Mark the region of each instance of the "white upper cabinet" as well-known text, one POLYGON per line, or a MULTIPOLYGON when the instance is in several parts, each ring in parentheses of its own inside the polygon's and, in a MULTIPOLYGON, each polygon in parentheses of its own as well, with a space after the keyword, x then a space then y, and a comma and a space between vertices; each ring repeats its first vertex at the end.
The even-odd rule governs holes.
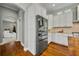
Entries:
POLYGON ((79 4, 77 7, 77 18, 79 21, 79 4))
POLYGON ((53 26, 53 15, 48 15, 48 27, 50 30, 53 26))
POLYGON ((53 23, 54 27, 58 27, 59 25, 59 16, 57 15, 55 15, 53 21, 53 23))
POLYGON ((70 26, 68 27, 72 26, 73 15, 71 10, 69 9, 68 11, 67 9, 64 13, 65 23, 66 21, 65 26, 70 26))
POLYGON ((53 24, 54 22, 53 26, 56 27, 71 27, 72 25, 72 20, 73 16, 72 15, 72 11, 69 9, 63 12, 60 12, 55 15, 54 14, 53 24))
POLYGON ((63 27, 65 25, 64 21, 65 23, 64 19, 64 15, 61 13, 59 16, 59 26, 63 27))

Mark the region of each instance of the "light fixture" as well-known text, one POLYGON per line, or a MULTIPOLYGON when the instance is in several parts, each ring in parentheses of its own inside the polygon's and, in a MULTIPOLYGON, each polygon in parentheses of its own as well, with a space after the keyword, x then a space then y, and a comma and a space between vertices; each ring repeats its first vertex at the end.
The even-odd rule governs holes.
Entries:
POLYGON ((52 4, 53 7, 55 7, 55 4, 52 4))
POLYGON ((67 10, 63 11, 66 13, 71 11, 71 9, 69 9, 67 10))

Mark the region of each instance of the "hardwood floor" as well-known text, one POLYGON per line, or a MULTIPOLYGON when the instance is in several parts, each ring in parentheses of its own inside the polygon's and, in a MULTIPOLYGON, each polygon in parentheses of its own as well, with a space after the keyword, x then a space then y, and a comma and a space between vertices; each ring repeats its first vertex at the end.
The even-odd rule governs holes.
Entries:
MULTIPOLYGON (((1 54, 0 55, 3 56, 34 56, 28 51, 25 52, 23 49, 23 47, 20 43, 20 41, 15 42, 7 43, 1 46, 0 47, 1 54)), ((68 48, 57 44, 55 43, 50 43, 48 46, 48 47, 44 52, 39 55, 41 56, 64 56, 68 55, 68 48)))
POLYGON ((68 47, 64 46, 54 43, 51 42, 48 47, 41 55, 42 56, 68 56, 69 54, 69 52, 68 47))
MULTIPOLYGON (((69 44, 68 48, 67 46, 62 46, 64 45, 57 44, 53 42, 49 43, 48 47, 45 51, 44 49, 44 53, 43 51, 39 56, 79 56, 79 39, 77 38, 69 37, 68 43, 69 41, 68 45, 69 44)), ((16 41, 14 42, 8 43, 1 45, 0 46, 0 55, 3 56, 33 56, 32 53, 31 53, 28 51, 24 51, 24 47, 22 46, 20 41, 16 41)))
POLYGON ((68 42, 69 40, 69 47, 68 45, 70 55, 75 56, 79 56, 79 38, 71 37, 70 36, 68 42))
POLYGON ((28 51, 25 52, 24 49, 24 47, 22 46, 20 41, 14 41, 16 42, 12 42, 4 44, 0 46, 1 53, 0 54, 2 56, 30 56, 31 55, 32 57, 32 54, 28 51))

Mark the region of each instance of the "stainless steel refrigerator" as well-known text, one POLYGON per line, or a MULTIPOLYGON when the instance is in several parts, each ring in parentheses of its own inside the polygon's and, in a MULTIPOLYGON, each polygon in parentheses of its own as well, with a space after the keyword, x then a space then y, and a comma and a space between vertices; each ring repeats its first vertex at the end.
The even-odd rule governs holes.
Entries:
POLYGON ((36 38, 36 54, 40 54, 41 53, 47 48, 48 44, 48 20, 45 18, 39 15, 37 15, 36 18, 36 35, 37 33, 36 38))

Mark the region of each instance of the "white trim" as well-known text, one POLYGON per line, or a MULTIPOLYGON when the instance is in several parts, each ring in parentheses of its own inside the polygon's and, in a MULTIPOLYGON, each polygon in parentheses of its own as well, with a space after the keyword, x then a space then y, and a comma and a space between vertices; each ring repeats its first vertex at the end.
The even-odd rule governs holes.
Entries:
POLYGON ((22 46, 24 47, 24 51, 27 51, 27 48, 25 48, 23 43, 20 41, 22 46))
POLYGON ((23 46, 25 45, 19 40, 17 40, 15 41, 20 41, 22 46, 24 47, 24 51, 25 51, 29 50, 23 46))

